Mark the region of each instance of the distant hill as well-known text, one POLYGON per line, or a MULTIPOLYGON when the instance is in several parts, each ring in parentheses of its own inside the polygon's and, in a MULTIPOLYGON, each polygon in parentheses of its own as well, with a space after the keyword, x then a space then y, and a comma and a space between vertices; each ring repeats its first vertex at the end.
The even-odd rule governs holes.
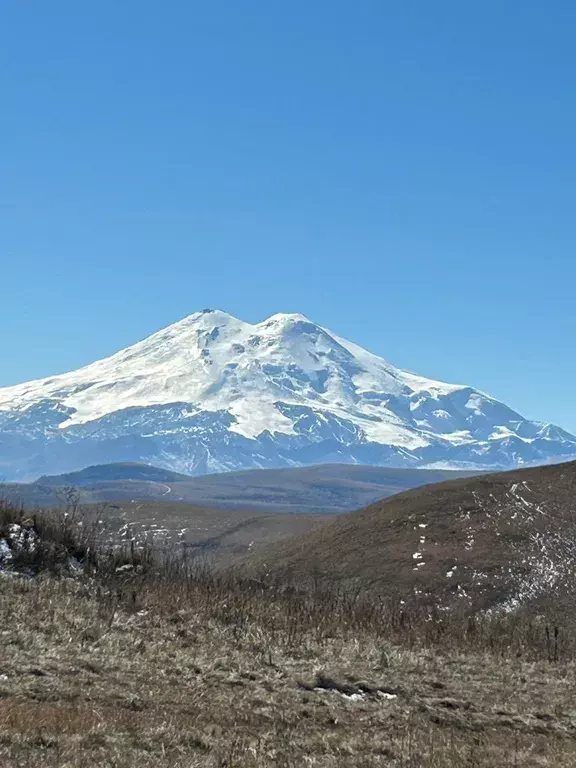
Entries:
POLYGON ((483 608, 498 604, 513 605, 550 596, 576 582, 576 462, 454 480, 414 489, 331 519, 319 529, 274 545, 247 561, 247 567, 269 577, 334 584, 380 595, 395 595, 407 600, 415 598, 446 604, 460 601, 483 608))
POLYGON ((0 496, 12 501, 34 506, 62 504, 68 497, 66 488, 74 487, 79 490, 81 500, 85 503, 128 500, 158 500, 183 501, 205 506, 247 508, 260 510, 317 513, 328 513, 348 511, 378 499, 421 485, 473 474, 445 470, 398 469, 370 466, 339 464, 264 470, 255 470, 190 477, 168 470, 137 463, 116 463, 89 467, 80 471, 62 475, 43 477, 34 483, 0 485, 0 496))
POLYGON ((120 462, 116 463, 91 466, 78 471, 66 474, 40 477, 36 482, 37 485, 56 487, 70 486, 83 487, 103 482, 130 481, 143 481, 169 483, 188 481, 191 477, 170 470, 136 462, 120 462))

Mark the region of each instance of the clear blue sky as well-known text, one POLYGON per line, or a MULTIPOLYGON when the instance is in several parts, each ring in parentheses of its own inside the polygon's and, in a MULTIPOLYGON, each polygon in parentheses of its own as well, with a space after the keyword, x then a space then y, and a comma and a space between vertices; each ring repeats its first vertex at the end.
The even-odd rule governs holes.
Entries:
POLYGON ((195 310, 215 306, 252 322, 279 311, 297 311, 399 364, 428 376, 475 385, 508 402, 527 416, 555 421, 575 432, 576 150, 576 3, 572 0, 485 0, 473 3, 460 0, 290 0, 167 0, 4 0, 0 14, 0 362, 0 386, 63 371, 106 355, 195 310))

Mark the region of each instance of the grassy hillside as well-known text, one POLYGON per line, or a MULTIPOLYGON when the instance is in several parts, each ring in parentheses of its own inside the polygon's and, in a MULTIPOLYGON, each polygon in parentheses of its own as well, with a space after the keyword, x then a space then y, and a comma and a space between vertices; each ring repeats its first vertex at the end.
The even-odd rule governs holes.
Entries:
POLYGON ((532 598, 561 588, 576 575, 576 462, 462 479, 415 489, 332 519, 324 526, 302 536, 280 542, 249 560, 248 567, 277 579, 304 581, 323 581, 373 593, 448 604, 465 600, 480 607, 532 598))
POLYGON ((108 530, 124 538, 135 535, 139 540, 146 539, 151 543, 162 548, 175 545, 184 546, 190 553, 201 554, 215 564, 227 562, 280 539, 307 532, 326 521, 325 515, 302 514, 208 507, 173 501, 135 501, 101 505, 85 505, 83 509, 96 515, 106 523, 108 530))
POLYGON ((306 591, 242 580, 237 574, 213 575, 189 560, 156 560, 146 552, 110 549, 98 531, 69 518, 36 516, 28 519, 6 506, 0 514, 0 540, 9 541, 14 560, 0 562, 0 604, 2 647, 0 662, 0 764, 9 768, 79 768, 84 766, 130 768, 295 768, 299 766, 341 767, 444 768, 519 766, 526 768, 567 768, 576 764, 576 711, 574 705, 576 658, 574 613, 565 613, 559 626, 553 594, 536 615, 532 604, 501 614, 432 611, 319 588, 306 591), (29 576, 24 541, 29 541, 37 576, 29 576), (81 569, 66 567, 68 555, 81 569), (44 561, 37 555, 40 539, 44 561))

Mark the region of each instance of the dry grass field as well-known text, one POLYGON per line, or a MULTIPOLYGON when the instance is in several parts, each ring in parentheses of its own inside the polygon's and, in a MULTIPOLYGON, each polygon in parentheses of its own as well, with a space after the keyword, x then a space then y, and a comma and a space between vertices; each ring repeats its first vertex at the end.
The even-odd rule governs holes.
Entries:
POLYGON ((0 764, 3 768, 166 767, 272 768, 389 766, 393 768, 500 768, 565 768, 576 765, 576 620, 570 599, 530 605, 508 613, 486 612, 472 616, 462 611, 433 611, 420 604, 366 598, 359 592, 300 589, 283 583, 248 580, 236 571, 213 573, 197 562, 175 554, 156 560, 150 551, 110 551, 81 520, 46 515, 26 520, 18 511, 6 506, 0 516, 0 540, 27 532, 30 547, 20 538, 0 576, 0 764))
POLYGON ((445 639, 428 637, 415 626, 404 629, 396 622, 378 622, 374 617, 348 614, 333 604, 330 615, 315 602, 259 593, 197 577, 184 583, 156 580, 133 591, 129 585, 114 589, 73 579, 3 579, 0 595, 2 656, 0 662, 0 763, 7 768, 19 766, 179 766, 389 766, 520 766, 576 766, 575 664, 572 655, 548 660, 542 626, 541 646, 530 647, 528 627, 518 622, 516 637, 512 626, 483 627, 484 636, 471 639, 462 625, 447 627, 445 639))

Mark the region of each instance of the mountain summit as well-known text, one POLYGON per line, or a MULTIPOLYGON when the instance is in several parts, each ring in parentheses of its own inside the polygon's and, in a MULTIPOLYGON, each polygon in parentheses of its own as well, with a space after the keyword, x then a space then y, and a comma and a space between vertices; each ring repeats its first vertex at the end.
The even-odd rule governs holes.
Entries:
POLYGON ((553 425, 528 421, 502 403, 470 387, 443 383, 406 372, 298 314, 277 314, 254 326, 217 309, 195 313, 128 348, 73 372, 0 389, 0 476, 7 480, 71 471, 90 464, 117 461, 142 461, 193 473, 260 467, 283 466, 340 461, 400 466, 509 467, 529 462, 563 458, 576 454, 576 438, 553 425))

